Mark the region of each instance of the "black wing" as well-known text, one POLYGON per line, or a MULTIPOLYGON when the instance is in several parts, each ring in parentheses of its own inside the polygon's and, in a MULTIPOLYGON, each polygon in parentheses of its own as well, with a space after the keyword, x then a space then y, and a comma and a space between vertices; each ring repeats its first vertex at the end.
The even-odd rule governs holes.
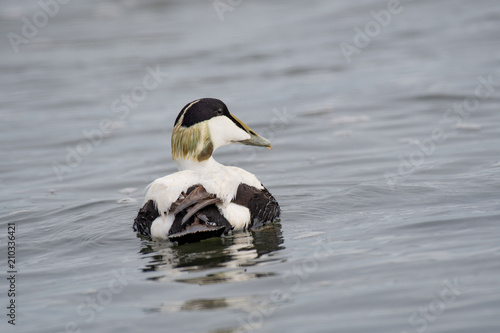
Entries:
POLYGON ((207 238, 219 236, 232 229, 231 225, 219 211, 215 204, 222 202, 214 195, 208 193, 202 185, 195 185, 188 189, 187 194, 183 198, 179 198, 171 207, 170 212, 174 212, 175 218, 173 224, 169 231, 169 239, 179 244, 196 242, 207 238))

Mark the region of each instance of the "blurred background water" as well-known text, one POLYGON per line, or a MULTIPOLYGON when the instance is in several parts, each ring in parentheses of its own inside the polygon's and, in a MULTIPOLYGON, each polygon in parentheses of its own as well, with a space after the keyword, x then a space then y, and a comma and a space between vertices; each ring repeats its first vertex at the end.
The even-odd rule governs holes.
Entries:
POLYGON ((17 315, 15 328, 7 323, 8 286, 4 277, 1 283, 2 332, 136 332, 145 330, 175 332, 498 332, 500 325, 500 114, 500 5, 499 1, 431 0, 392 2, 372 0, 343 1, 182 1, 178 0, 54 1, 1 2, 0 7, 0 147, 0 197, 2 274, 7 275, 7 223, 15 223, 17 240, 17 315), (273 142, 273 151, 234 146, 221 149, 214 155, 220 163, 237 165, 256 174, 281 203, 282 221, 259 230, 182 246, 139 239, 130 227, 143 199, 143 188, 156 178, 177 171, 170 157, 170 133, 177 113, 189 101, 202 97, 221 98, 235 115, 273 142))

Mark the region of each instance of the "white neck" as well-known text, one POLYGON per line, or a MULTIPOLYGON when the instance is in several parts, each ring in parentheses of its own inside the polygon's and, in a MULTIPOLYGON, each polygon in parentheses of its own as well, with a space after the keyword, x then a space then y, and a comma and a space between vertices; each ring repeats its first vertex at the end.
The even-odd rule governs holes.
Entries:
POLYGON ((189 159, 185 160, 175 160, 176 163, 179 171, 186 170, 204 171, 218 169, 225 166, 219 163, 211 156, 209 159, 200 162, 189 159))

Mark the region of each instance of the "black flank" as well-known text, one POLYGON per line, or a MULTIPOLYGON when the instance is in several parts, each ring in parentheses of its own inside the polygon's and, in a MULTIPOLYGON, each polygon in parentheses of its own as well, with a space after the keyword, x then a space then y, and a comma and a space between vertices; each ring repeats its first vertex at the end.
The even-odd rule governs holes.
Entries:
POLYGON ((260 190, 247 184, 240 184, 237 191, 237 194, 233 202, 240 205, 247 207, 250 211, 251 216, 250 227, 255 228, 259 227, 268 222, 270 222, 278 218, 281 212, 279 204, 267 189, 260 190))
POLYGON ((143 207, 139 210, 138 214, 134 221, 133 230, 140 233, 140 234, 151 238, 151 226, 153 221, 160 215, 153 201, 149 199, 149 201, 145 203, 143 207))

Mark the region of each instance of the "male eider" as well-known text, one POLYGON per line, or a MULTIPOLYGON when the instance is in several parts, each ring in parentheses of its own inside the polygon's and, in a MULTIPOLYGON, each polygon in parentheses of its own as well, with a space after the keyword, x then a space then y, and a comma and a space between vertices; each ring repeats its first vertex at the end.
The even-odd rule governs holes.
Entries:
POLYGON ((274 220, 280 216, 280 208, 276 200, 254 175, 238 167, 225 166, 215 161, 211 154, 219 147, 235 143, 272 148, 270 142, 257 134, 241 121, 232 115, 221 100, 210 98, 203 98, 187 104, 181 111, 175 121, 171 141, 172 158, 177 164, 179 171, 170 175, 157 179, 149 185, 144 204, 134 221, 133 230, 153 239, 167 239, 179 243, 195 242, 207 238, 221 235, 232 230, 242 230, 257 227, 274 220))

